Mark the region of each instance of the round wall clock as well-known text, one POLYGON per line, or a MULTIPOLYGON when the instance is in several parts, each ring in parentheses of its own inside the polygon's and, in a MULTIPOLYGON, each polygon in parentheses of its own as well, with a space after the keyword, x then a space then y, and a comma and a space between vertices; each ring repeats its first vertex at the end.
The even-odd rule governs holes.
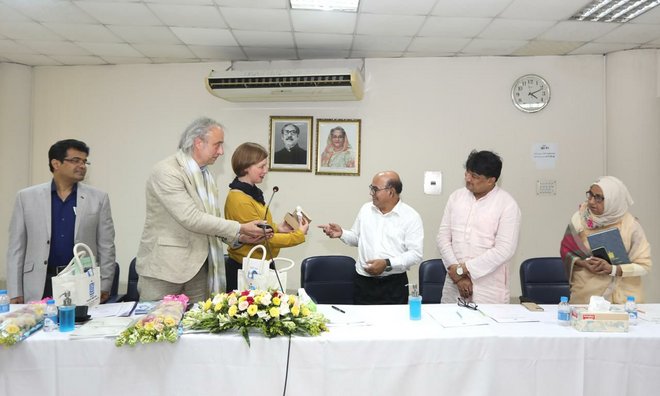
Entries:
POLYGON ((530 113, 537 112, 546 107, 550 100, 550 87, 546 81, 542 77, 532 74, 521 76, 516 80, 512 87, 511 94, 511 98, 515 107, 524 112, 530 113))

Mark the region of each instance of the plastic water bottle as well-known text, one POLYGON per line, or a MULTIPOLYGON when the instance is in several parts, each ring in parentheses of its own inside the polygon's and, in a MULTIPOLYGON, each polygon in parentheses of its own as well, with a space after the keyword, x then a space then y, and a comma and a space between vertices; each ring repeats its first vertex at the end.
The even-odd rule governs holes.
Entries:
POLYGON ((638 313, 636 305, 635 297, 633 296, 627 296, 627 300, 624 306, 624 310, 628 313, 629 317, 629 325, 633 325, 637 324, 638 313))
POLYGON ((0 290, 0 313, 4 313, 9 312, 10 308, 10 300, 8 295, 7 294, 7 290, 0 290))
POLYGON ((568 302, 568 297, 564 296, 561 296, 559 305, 558 306, 558 324, 566 326, 570 325, 571 308, 568 302))
POLYGON ((50 299, 47 303, 45 311, 43 328, 45 332, 50 332, 54 331, 57 327, 58 319, 58 310, 56 306, 54 300, 50 299))

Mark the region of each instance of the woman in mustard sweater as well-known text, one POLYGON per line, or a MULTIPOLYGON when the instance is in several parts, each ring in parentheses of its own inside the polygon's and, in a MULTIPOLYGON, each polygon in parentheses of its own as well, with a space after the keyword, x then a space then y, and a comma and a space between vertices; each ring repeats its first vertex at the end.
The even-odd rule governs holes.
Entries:
MULTIPOLYGON (((304 219, 298 230, 294 230, 284 221, 278 225, 274 224, 269 210, 266 214, 266 206, 262 190, 258 188, 257 184, 261 183, 268 172, 268 151, 259 144, 247 142, 240 145, 233 154, 231 159, 232 167, 236 177, 229 186, 230 188, 225 203, 224 211, 226 219, 235 220, 241 223, 266 218, 266 222, 273 227, 274 235, 268 242, 272 254, 276 258, 281 248, 296 246, 304 242, 309 225, 304 219)), ((229 258, 225 263, 226 271, 227 292, 237 289, 237 279, 238 269, 242 268, 242 261, 254 245, 246 243, 237 248, 230 247, 228 250, 229 258)), ((266 259, 271 259, 269 254, 266 259)))

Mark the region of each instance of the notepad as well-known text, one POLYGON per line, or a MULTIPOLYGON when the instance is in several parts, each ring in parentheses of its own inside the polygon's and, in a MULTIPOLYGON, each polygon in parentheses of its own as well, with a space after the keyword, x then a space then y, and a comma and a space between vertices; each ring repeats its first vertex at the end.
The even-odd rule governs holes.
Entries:
POLYGON ((587 236, 590 246, 593 252, 602 247, 607 251, 607 255, 609 258, 609 262, 614 265, 631 263, 622 240, 620 232, 618 228, 610 228, 610 229, 587 236))

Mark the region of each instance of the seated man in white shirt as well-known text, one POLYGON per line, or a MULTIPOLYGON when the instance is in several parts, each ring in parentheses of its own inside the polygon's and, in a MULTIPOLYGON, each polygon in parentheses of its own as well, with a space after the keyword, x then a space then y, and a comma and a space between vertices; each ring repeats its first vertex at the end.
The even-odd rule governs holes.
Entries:
POLYGON ((447 202, 437 238, 437 244, 447 271, 442 297, 442 303, 456 303, 459 296, 468 301, 479 303, 509 304, 508 264, 516 250, 521 218, 521 212, 516 202, 510 194, 498 187, 496 183, 501 173, 502 161, 498 155, 489 151, 472 151, 466 161, 465 186, 453 192, 447 202))
POLYGON ((362 206, 351 229, 342 229, 339 225, 332 223, 319 226, 329 238, 339 238, 346 244, 358 247, 358 258, 356 262, 356 270, 354 298, 356 304, 406 304, 408 296, 408 279, 406 271, 422 261, 424 231, 421 217, 414 209, 401 201, 402 184, 398 174, 392 170, 375 174, 369 189, 373 201, 362 206))

